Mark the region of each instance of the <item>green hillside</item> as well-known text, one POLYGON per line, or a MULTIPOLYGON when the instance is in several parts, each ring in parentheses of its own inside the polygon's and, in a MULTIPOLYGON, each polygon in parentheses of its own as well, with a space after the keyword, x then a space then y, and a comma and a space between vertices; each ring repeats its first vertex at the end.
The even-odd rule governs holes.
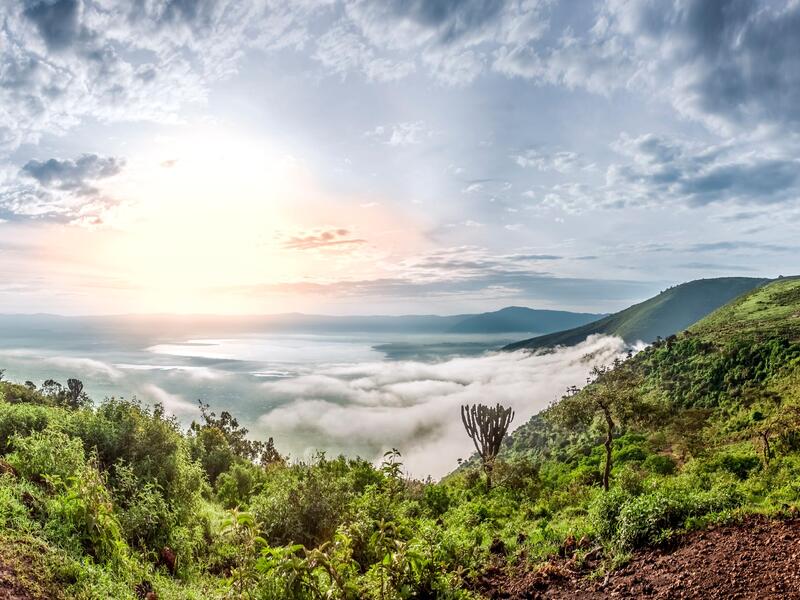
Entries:
MULTIPOLYGON (((720 411, 723 418, 729 417, 734 408, 747 407, 774 393, 791 402, 800 401, 800 277, 787 277, 775 280, 743 294, 673 337, 655 343, 627 362, 639 375, 639 389, 662 407, 665 429, 671 420, 678 424, 684 411, 708 411, 720 411)), ((549 446, 556 429, 542 413, 520 427, 506 440, 508 455, 537 454, 549 446)))
POLYGON ((159 406, 151 409, 135 400, 109 399, 93 405, 73 380, 65 388, 51 381, 41 386, 0 381, 0 595, 17 598, 104 599, 400 600, 418 598, 473 600, 502 597, 498 582, 515 577, 517 597, 546 597, 548 582, 611 572, 641 548, 661 544, 689 530, 723 522, 737 522, 755 513, 775 517, 797 514, 800 503, 800 278, 777 279, 740 297, 685 330, 603 370, 582 390, 575 389, 507 437, 492 470, 492 488, 477 461, 471 461, 440 482, 410 480, 403 474, 401 453, 390 451, 379 466, 363 460, 319 455, 305 462, 287 461, 270 442, 250 440, 232 415, 207 411, 186 431, 159 406))
POLYGON ((738 296, 769 281, 759 278, 727 277, 729 278, 702 279, 689 282, 668 289, 645 301, 591 323, 571 329, 520 341, 506 346, 504 350, 532 349, 574 345, 583 341, 591 334, 618 335, 630 344, 638 341, 651 342, 660 336, 666 337, 682 330, 738 296))
POLYGON ((746 335, 761 339, 779 336, 794 341, 800 340, 800 277, 784 277, 774 281, 768 285, 754 289, 693 325, 689 330, 694 334, 712 340, 746 335))
POLYGON ((564 311, 534 309, 513 306, 501 309, 497 311, 475 315, 467 318, 450 328, 449 333, 471 334, 494 333, 517 333, 524 332, 547 333, 575 327, 595 321, 605 315, 586 313, 576 313, 564 311))

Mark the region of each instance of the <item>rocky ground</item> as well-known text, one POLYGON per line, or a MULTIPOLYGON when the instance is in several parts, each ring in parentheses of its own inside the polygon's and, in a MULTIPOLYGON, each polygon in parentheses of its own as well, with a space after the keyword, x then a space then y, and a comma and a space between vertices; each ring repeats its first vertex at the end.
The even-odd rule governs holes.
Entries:
POLYGON ((626 598, 730 600, 737 599, 800 599, 800 519, 777 521, 759 517, 752 517, 743 522, 690 533, 666 548, 652 549, 636 553, 628 563, 605 578, 593 579, 586 576, 597 566, 590 553, 589 561, 575 561, 569 548, 564 557, 555 557, 536 571, 511 573, 500 567, 489 571, 478 583, 478 589, 489 598, 514 600, 529 599, 611 599, 626 598))

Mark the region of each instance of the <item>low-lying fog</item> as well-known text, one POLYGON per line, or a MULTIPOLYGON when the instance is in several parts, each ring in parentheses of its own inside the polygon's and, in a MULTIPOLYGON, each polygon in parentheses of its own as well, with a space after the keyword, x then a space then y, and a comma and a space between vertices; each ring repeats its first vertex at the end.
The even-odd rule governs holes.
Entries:
POLYGON ((197 399, 208 402, 214 411, 229 410, 258 437, 273 436, 280 451, 295 458, 309 457, 316 449, 379 460, 385 450, 395 447, 402 452, 406 470, 415 477, 442 476, 456 467, 458 458, 468 458, 473 447, 460 422, 459 406, 468 403, 497 403, 515 407, 514 428, 560 396, 569 385, 581 385, 594 364, 608 364, 627 350, 620 338, 595 336, 580 345, 543 355, 486 351, 476 354, 480 348, 500 346, 506 340, 398 337, 343 333, 319 335, 262 334, 202 339, 181 338, 148 345, 142 335, 76 337, 71 341, 42 333, 34 339, 9 338, 0 339, 0 368, 7 368, 6 379, 39 383, 48 378, 64 381, 69 377, 80 377, 94 400, 113 395, 129 397, 134 395, 146 403, 160 402, 185 425, 198 415, 197 399), (438 359, 424 351, 435 346, 438 359), (396 358, 406 356, 423 357, 415 360, 396 358), (448 351, 462 356, 443 356, 448 351), (403 349, 393 354, 392 347, 403 349))

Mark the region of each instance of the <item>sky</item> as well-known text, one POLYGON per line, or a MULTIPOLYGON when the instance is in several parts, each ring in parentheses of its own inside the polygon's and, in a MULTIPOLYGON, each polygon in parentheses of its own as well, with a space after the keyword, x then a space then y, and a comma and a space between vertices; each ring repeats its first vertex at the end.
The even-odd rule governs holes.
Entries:
POLYGON ((336 314, 459 313, 516 305, 596 311, 617 310, 679 282, 703 277, 796 275, 800 213, 800 2, 796 0, 563 0, 10 0, 0 4, 0 312, 73 314, 174 313, 252 314, 297 311, 336 314))

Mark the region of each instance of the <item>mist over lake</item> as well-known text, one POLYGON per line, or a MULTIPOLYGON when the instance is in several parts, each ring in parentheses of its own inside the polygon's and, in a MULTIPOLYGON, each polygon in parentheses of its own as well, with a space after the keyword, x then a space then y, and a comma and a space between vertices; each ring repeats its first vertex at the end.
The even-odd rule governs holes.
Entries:
MULTIPOLYGON (((319 333, 308 331, 306 326, 296 325, 298 332, 287 332, 284 325, 268 327, 245 319, 141 317, 63 318, 47 316, 1 317, 0 364, 9 379, 40 384, 49 378, 62 382, 71 377, 80 378, 95 403, 107 397, 136 397, 146 404, 160 403, 185 426, 199 416, 198 400, 209 404, 214 411, 229 411, 251 430, 253 437, 274 437, 279 450, 301 460, 317 451, 376 459, 393 446, 404 454, 409 471, 418 476, 441 476, 473 452, 471 443, 463 432, 457 412, 461 403, 502 401, 516 408, 519 425, 558 396, 567 386, 581 382, 594 362, 608 362, 623 349, 619 338, 598 338, 567 351, 537 357, 522 353, 500 353, 495 350, 525 334, 498 334, 406 333, 372 323, 372 331, 344 331, 344 325, 317 326, 319 333)), ((348 325, 367 330, 363 322, 348 325)))

